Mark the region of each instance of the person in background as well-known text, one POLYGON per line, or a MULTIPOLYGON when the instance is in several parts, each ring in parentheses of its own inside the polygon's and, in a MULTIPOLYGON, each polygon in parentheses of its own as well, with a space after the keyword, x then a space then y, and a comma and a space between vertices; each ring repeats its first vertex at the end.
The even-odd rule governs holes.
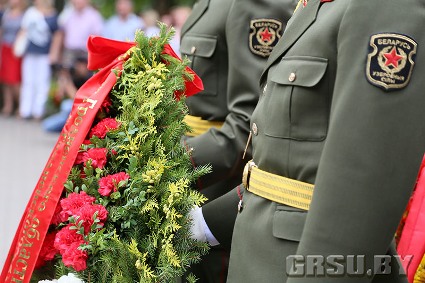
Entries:
POLYGON ((142 19, 133 13, 133 8, 134 4, 132 0, 117 0, 115 3, 115 8, 116 14, 114 15, 106 21, 102 34, 102 36, 112 39, 116 40, 125 41, 133 41, 134 39, 136 30, 142 30, 144 27, 144 23, 142 19))
POLYGON ((191 8, 187 6, 176 6, 171 9, 169 14, 171 18, 171 26, 175 29, 175 33, 174 37, 170 40, 170 45, 179 56, 181 55, 180 52, 180 44, 181 32, 183 25, 186 21, 188 17, 191 12, 191 8))
POLYGON ((22 73, 22 86, 19 112, 21 117, 25 119, 34 118, 38 120, 43 117, 45 104, 49 92, 52 74, 51 70, 50 51, 53 37, 57 36, 58 27, 57 20, 57 14, 53 6, 53 0, 34 0, 33 5, 26 11, 22 20, 21 29, 18 33, 26 33, 29 41, 28 46, 23 56, 22 73))
POLYGON ((52 57, 53 63, 59 64, 66 68, 71 68, 77 57, 83 56, 87 56, 87 41, 90 35, 100 35, 102 34, 104 22, 102 16, 98 10, 91 6, 90 0, 71 0, 72 7, 62 19, 63 23, 61 24, 58 38, 53 42, 52 57))
MULTIPOLYGON (((194 166, 212 165, 212 173, 203 176, 197 183, 197 189, 211 201, 223 195, 240 183, 243 168, 247 160, 251 159, 251 152, 249 147, 243 160, 244 152, 250 131, 249 120, 262 92, 256 80, 259 76, 271 52, 278 41, 296 5, 296 1, 266 0, 201 0, 194 6, 193 11, 182 27, 180 52, 191 61, 190 66, 203 80, 204 91, 185 100, 190 114, 184 119, 193 130, 183 140, 186 147, 191 154, 194 166)), ((203 282, 225 282, 229 256, 229 245, 223 245, 212 247, 208 255, 204 256, 201 263, 191 266, 190 271, 203 282)))
POLYGON ((61 12, 59 13, 58 18, 58 25, 61 27, 63 27, 68 18, 68 17, 72 12, 74 9, 73 5, 71 1, 72 0, 65 0, 64 2, 64 6, 61 12))
POLYGON ((160 21, 168 26, 171 26, 173 24, 173 20, 171 14, 169 13, 165 13, 160 16, 160 21))
POLYGON ((65 124, 66 120, 67 120, 72 108, 74 97, 78 89, 92 76, 92 72, 87 69, 87 57, 77 57, 75 62, 70 70, 59 70, 58 83, 58 88, 56 96, 61 102, 60 107, 60 111, 46 118, 42 122, 42 127, 45 131, 52 132, 60 132, 65 124))
POLYGON ((0 22, 4 14, 6 7, 6 3, 4 3, 8 1, 2 0, 0 2, 0 22))
POLYGON ((3 107, 1 111, 2 114, 8 116, 12 115, 16 109, 18 109, 21 79, 21 67, 22 59, 14 55, 13 50, 13 45, 21 25, 23 16, 26 6, 24 0, 9 0, 8 3, 7 8, 2 16, 0 30, 1 34, 0 75, 0 81, 3 86, 3 107))
POLYGON ((158 22, 160 18, 159 13, 154 9, 148 9, 141 12, 141 17, 143 20, 145 24, 143 31, 144 31, 145 35, 149 37, 156 36, 159 34, 160 30, 158 26, 158 22))

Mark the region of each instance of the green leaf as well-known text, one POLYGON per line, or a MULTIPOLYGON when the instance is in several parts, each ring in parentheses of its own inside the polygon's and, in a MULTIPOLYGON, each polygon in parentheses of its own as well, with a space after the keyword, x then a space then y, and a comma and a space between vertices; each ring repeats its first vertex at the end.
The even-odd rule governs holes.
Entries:
POLYGON ((98 217, 98 211, 95 211, 92 217, 92 218, 95 222, 98 221, 97 215, 98 217))
POLYGON ((86 163, 86 165, 83 170, 86 175, 86 177, 92 177, 93 175, 93 169, 91 165, 92 164, 92 160, 90 158, 86 163))
POLYGON ((134 172, 137 169, 138 161, 137 157, 133 156, 129 159, 129 170, 130 172, 134 172))
POLYGON ((126 221, 122 223, 122 228, 126 229, 130 228, 131 224, 131 221, 126 221))
POLYGON ((126 180, 121 180, 118 184, 118 188, 121 188, 127 185, 128 181, 126 180))
POLYGON ((69 193, 73 192, 74 186, 73 182, 69 180, 67 180, 64 185, 65 188, 68 193, 69 193))
POLYGON ((146 192, 145 191, 141 191, 139 194, 138 200, 139 199, 140 201, 144 201, 147 199, 145 198, 146 192))
POLYGON ((133 121, 132 121, 129 123, 128 132, 131 136, 132 135, 139 131, 139 128, 136 127, 133 121))
POLYGON ((111 199, 116 200, 120 198, 121 196, 121 194, 118 190, 117 192, 113 192, 110 196, 111 199))
POLYGON ((81 188, 84 192, 87 192, 88 191, 88 187, 84 184, 83 185, 82 183, 81 188))

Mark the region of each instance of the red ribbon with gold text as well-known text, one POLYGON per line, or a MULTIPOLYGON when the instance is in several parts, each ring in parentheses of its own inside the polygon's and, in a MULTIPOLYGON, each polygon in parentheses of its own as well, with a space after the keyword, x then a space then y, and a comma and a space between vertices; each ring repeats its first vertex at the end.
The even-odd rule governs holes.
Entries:
MULTIPOLYGON (((102 103, 112 89, 121 73, 124 63, 130 56, 132 47, 137 45, 133 42, 122 42, 99 37, 90 37, 88 41, 88 69, 93 70, 101 69, 80 88, 76 94, 72 111, 62 131, 28 203, 17 230, 1 273, 0 282, 5 283, 15 282, 26 283, 30 281, 33 270, 57 205, 63 190, 63 186, 73 165, 79 149, 87 134, 102 103)), ((189 68, 185 68, 187 72, 194 75, 193 81, 186 81, 186 88, 185 95, 189 96, 203 90, 202 80, 189 68)), ((170 46, 166 45, 163 52, 178 58, 170 46)), ((181 93, 176 93, 176 98, 179 99, 181 93)))

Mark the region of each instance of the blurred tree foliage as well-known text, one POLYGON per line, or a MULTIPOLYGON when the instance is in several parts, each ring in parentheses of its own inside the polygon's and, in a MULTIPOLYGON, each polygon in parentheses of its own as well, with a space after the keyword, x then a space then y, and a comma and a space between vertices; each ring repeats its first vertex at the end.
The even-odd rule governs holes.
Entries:
MULTIPOLYGON (((180 5, 190 6, 190 7, 194 5, 195 0, 133 0, 135 7, 134 11, 138 14, 143 10, 150 8, 156 9, 160 14, 164 14, 168 12, 170 8, 180 5)), ((104 17, 106 18, 112 15, 114 12, 115 0, 92 0, 93 5, 98 8, 104 17)), ((55 0, 56 8, 60 11, 64 7, 65 0, 55 0)))

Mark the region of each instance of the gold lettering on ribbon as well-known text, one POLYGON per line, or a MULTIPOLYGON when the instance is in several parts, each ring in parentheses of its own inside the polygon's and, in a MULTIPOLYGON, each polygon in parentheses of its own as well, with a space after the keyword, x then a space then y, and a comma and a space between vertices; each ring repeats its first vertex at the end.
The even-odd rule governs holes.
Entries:
POLYGON ((15 269, 14 271, 14 275, 17 275, 21 277, 11 279, 14 282, 22 282, 22 279, 24 279, 25 274, 28 264, 26 260, 22 259, 18 259, 17 264, 18 266, 18 263, 22 264, 21 272, 15 269))
POLYGON ((27 252, 26 249, 21 249, 19 256, 22 258, 27 259, 31 258, 30 257, 30 252, 27 252))
MULTIPOLYGON (((40 220, 34 216, 35 209, 41 212, 46 209, 46 203, 49 199, 54 186, 57 182, 60 173, 70 151, 72 143, 73 143, 79 131, 79 126, 83 123, 83 118, 89 109, 94 109, 94 108, 98 101, 90 98, 87 98, 83 101, 91 104, 87 107, 78 106, 77 111, 77 115, 71 125, 70 130, 62 135, 62 139, 56 145, 49 160, 51 160, 46 166, 36 190, 32 201, 27 210, 27 213, 25 217, 25 224, 22 230, 22 235, 17 245, 19 248, 16 249, 14 256, 18 258, 14 267, 12 265, 9 272, 12 272, 11 278, 11 282, 15 282, 22 283, 25 277, 28 266, 28 261, 33 256, 39 256, 37 255, 33 255, 28 248, 30 248, 34 245, 35 241, 40 241, 40 232, 39 230, 40 220), (55 173, 52 178, 46 192, 43 194, 44 189, 51 170, 55 170, 55 173), (63 147, 60 165, 54 168, 53 167, 53 160, 55 160, 63 147), (40 204, 38 200, 42 200, 40 204)), ((99 92, 105 84, 104 81, 95 93, 99 92)), ((69 120, 72 116, 70 115, 69 120)))
POLYGON ((25 235, 29 236, 27 238, 39 240, 39 236, 40 234, 37 228, 39 227, 40 223, 39 219, 36 217, 34 217, 31 222, 27 219, 25 223, 26 223, 24 229, 25 235))
POLYGON ((17 261, 16 265, 21 271, 14 269, 13 274, 13 278, 10 280, 13 282, 23 282, 22 280, 24 279, 25 275, 28 265, 27 261, 25 259, 19 258, 17 261), (16 277, 16 275, 18 276, 20 277, 16 277), (18 266, 19 264, 20 266, 20 267, 18 266))
POLYGON ((97 102, 97 100, 94 100, 90 98, 86 98, 82 101, 87 102, 88 102, 92 105, 89 106, 90 109, 93 109, 97 102))
POLYGON ((79 131, 78 127, 80 126, 89 108, 93 109, 94 106, 97 102, 97 100, 87 99, 87 102, 92 104, 88 107, 78 107, 77 115, 72 124, 70 131, 62 135, 63 137, 63 141, 58 142, 53 152, 49 163, 48 164, 43 172, 32 202, 29 208, 26 216, 25 225, 22 231, 23 235, 20 240, 18 246, 20 247, 17 252, 17 256, 18 258, 12 275, 11 282, 22 282, 25 277, 28 264, 27 260, 31 258, 31 252, 26 248, 30 248, 34 245, 34 241, 40 241, 40 232, 38 228, 40 221, 37 217, 34 217, 34 209, 36 208, 40 212, 45 210, 51 193, 56 183, 60 173, 70 151, 71 146, 75 138, 79 131), (52 178, 47 190, 43 195, 43 190, 53 167, 53 161, 57 156, 63 145, 63 151, 59 165, 55 168, 53 168, 56 171, 52 178))

